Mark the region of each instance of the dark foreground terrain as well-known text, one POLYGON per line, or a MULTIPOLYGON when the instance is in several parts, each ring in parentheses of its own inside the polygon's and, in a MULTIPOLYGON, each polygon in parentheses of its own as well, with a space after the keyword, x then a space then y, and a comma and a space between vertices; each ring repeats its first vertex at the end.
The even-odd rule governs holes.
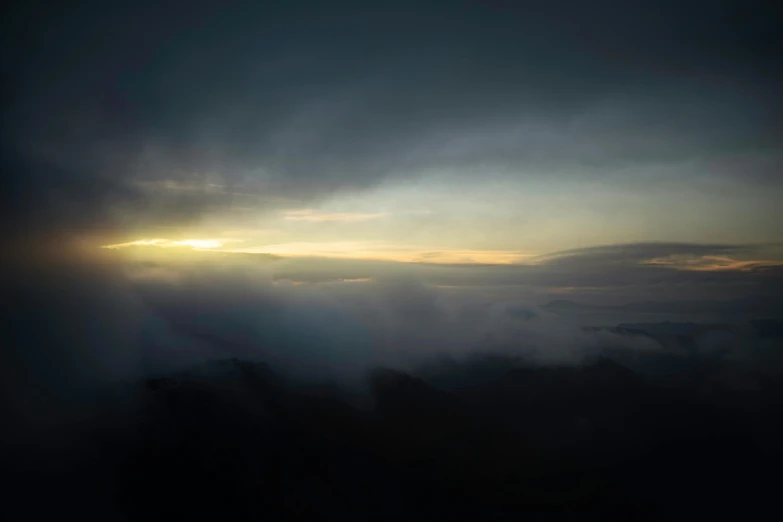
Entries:
POLYGON ((195 371, 141 382, 91 416, 41 435, 16 437, 4 459, 13 481, 5 486, 7 521, 67 516, 83 520, 454 520, 458 517, 477 520, 670 520, 761 519, 780 511, 779 502, 783 424, 783 383, 763 371, 741 385, 725 377, 731 365, 718 357, 666 376, 642 375, 603 354, 579 366, 541 367, 503 356, 434 362, 414 376, 380 368, 369 375, 371 394, 358 402, 333 390, 291 387, 264 365, 236 360, 217 361, 195 371))

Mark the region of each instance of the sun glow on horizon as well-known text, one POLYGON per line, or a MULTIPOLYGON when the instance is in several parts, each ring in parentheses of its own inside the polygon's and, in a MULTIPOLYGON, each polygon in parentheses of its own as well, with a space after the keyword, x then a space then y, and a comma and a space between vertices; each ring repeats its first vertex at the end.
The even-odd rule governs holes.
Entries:
POLYGON ((167 239, 143 239, 134 241, 103 246, 100 248, 113 249, 117 249, 140 246, 175 247, 190 247, 196 250, 204 250, 220 248, 224 245, 221 241, 208 239, 189 239, 172 241, 167 239))
POLYGON ((209 240, 187 239, 189 240, 177 241, 173 242, 173 246, 190 246, 194 248, 203 249, 207 249, 218 248, 224 245, 216 240, 209 240))
POLYGON ((284 257, 309 257, 437 264, 513 264, 527 262, 536 255, 509 250, 496 250, 437 248, 426 249, 419 246, 377 241, 349 241, 297 242, 279 243, 237 248, 226 243, 246 241, 239 239, 195 239, 173 240, 157 238, 155 239, 142 239, 121 243, 105 245, 99 248, 116 250, 132 248, 139 252, 147 251, 145 247, 154 247, 166 249, 188 247, 192 250, 242 254, 268 254, 284 257))
MULTIPOLYGON (((439 265, 507 265, 527 266, 546 265, 550 256, 516 250, 425 247, 421 245, 384 241, 359 240, 331 241, 297 241, 277 243, 269 243, 247 238, 199 239, 181 239, 175 240, 160 238, 142 239, 121 243, 105 245, 99 248, 118 250, 131 248, 132 256, 157 256, 155 251, 178 256, 190 251, 213 252, 228 254, 256 254, 287 258, 314 258, 407 263, 439 265), (230 243, 245 243, 245 245, 234 245, 230 243)), ((783 260, 739 259, 727 256, 712 255, 690 256, 675 255, 651 258, 630 263, 636 266, 658 267, 679 271, 742 271, 746 272, 783 267, 783 260)))
POLYGON ((443 264, 515 264, 530 259, 532 255, 515 251, 466 249, 425 249, 408 245, 375 241, 335 241, 333 242, 296 242, 264 245, 259 247, 223 250, 227 252, 242 253, 258 253, 271 254, 286 257, 321 257, 326 258, 443 264))

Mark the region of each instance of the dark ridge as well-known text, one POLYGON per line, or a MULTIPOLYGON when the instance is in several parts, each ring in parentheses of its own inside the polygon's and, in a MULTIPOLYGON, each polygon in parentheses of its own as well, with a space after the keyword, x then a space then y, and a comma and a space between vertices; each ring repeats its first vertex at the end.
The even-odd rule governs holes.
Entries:
POLYGON ((783 389, 778 378, 768 378, 752 389, 732 389, 721 376, 732 366, 706 363, 667 380, 643 376, 602 355, 581 366, 539 367, 517 359, 496 356, 430 366, 417 375, 381 368, 368 375, 373 406, 357 407, 332 389, 293 387, 264 365, 237 360, 220 361, 170 376, 146 380, 131 388, 131 399, 110 406, 56 436, 67 455, 53 446, 46 452, 23 446, 3 463, 16 477, 9 497, 26 512, 76 510, 86 490, 107 500, 103 519, 150 520, 199 517, 244 520, 425 520, 470 516, 493 520, 689 520, 695 517, 758 516, 775 503, 772 477, 781 464, 783 389), (47 496, 47 503, 38 502, 29 492, 47 496))

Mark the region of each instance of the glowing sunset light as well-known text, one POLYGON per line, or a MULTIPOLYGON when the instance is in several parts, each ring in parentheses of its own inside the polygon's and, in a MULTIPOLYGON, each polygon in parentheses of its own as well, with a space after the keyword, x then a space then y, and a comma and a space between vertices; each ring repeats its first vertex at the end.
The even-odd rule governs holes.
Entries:
POLYGON ((176 241, 171 244, 174 246, 190 246, 194 248, 201 249, 208 249, 221 247, 222 243, 216 240, 207 240, 187 239, 189 240, 176 241))
POLYGON ((139 246, 175 247, 190 247, 194 249, 213 249, 223 246, 222 242, 215 240, 190 239, 175 241, 164 239, 153 239, 149 240, 144 239, 134 241, 103 246, 100 248, 113 249, 118 249, 139 246))

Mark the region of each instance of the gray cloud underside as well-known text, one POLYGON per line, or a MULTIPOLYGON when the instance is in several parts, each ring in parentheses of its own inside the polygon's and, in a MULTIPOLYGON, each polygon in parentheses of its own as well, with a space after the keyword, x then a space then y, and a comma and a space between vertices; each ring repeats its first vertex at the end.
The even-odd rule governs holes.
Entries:
MULTIPOLYGON (((547 285, 584 285, 612 287, 631 284, 628 296, 652 295, 641 291, 662 282, 668 296, 681 285, 688 299, 708 298, 710 285, 729 290, 723 297, 742 297, 781 289, 781 271, 738 273, 703 273, 634 266, 628 261, 624 268, 578 270, 575 265, 564 271, 556 266, 467 267, 318 260, 253 260, 251 256, 220 256, 210 260, 205 251, 203 261, 159 266, 177 277, 125 278, 126 265, 64 257, 56 264, 26 266, 3 284, 12 300, 4 336, 12 350, 3 352, 2 385, 10 402, 2 405, 49 417, 71 404, 92 400, 108 384, 212 358, 237 357, 267 361, 299 379, 336 379, 358 386, 368 368, 382 363, 405 369, 441 352, 459 356, 478 351, 499 351, 530 355, 557 364, 574 364, 597 342, 583 333, 578 319, 540 308, 547 285), (280 280, 286 278, 312 281, 375 276, 375 281, 296 285, 280 280), (494 285, 510 290, 505 298, 485 291, 494 285), (464 286, 461 290, 438 287, 451 284, 464 286), (482 289, 464 288, 472 283, 482 289)), ((744 306, 729 311, 735 319, 747 319, 744 306)), ((649 249, 649 244, 612 248, 629 251, 649 249)), ((583 293, 568 296, 581 301, 583 293)), ((705 305, 691 311, 705 311, 705 305)), ((588 259, 595 249, 585 252, 588 259)))
POLYGON ((390 179, 405 179, 429 169, 445 169, 455 176, 560 177, 655 186, 662 172, 746 179, 779 190, 780 63, 774 21, 752 2, 660 2, 643 6, 603 2, 533 2, 522 7, 503 2, 378 6, 335 3, 289 7, 266 3, 197 3, 184 10, 169 2, 123 4, 85 3, 41 10, 35 5, 17 8, 5 23, 5 78, 4 151, 18 155, 6 171, 12 173, 6 212, 30 221, 60 222, 75 226, 133 226, 158 221, 188 221, 202 212, 235 206, 237 198, 225 194, 138 190, 139 180, 174 179, 195 184, 213 182, 259 195, 258 207, 273 206, 276 198, 310 199, 341 190, 360 190, 390 179))

